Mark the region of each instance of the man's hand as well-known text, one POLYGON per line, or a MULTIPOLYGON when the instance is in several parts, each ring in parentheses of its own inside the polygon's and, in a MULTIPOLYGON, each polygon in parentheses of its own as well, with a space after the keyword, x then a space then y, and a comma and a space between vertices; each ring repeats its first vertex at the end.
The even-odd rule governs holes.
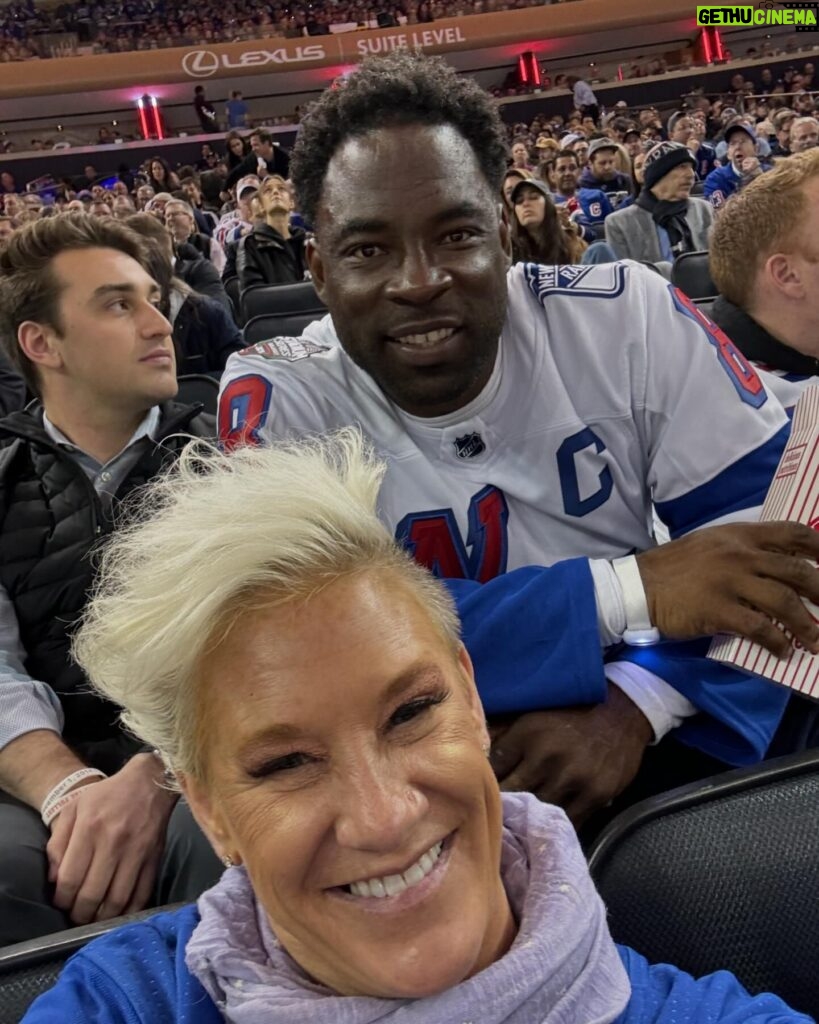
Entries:
POLYGON ((640 766, 645 749, 653 738, 653 730, 644 715, 618 687, 610 683, 606 703, 590 707, 561 709, 523 714, 506 727, 492 728, 493 744, 490 761, 503 791, 529 790, 542 800, 562 806, 577 826, 595 811, 607 805, 632 781, 640 766))
POLYGON ((178 795, 161 788, 162 767, 151 754, 138 754, 113 777, 84 787, 82 793, 59 814, 52 825, 52 835, 47 846, 49 862, 49 880, 55 884, 54 905, 67 912, 76 925, 107 919, 144 908, 151 896, 164 843, 167 823, 178 795))
POLYGON ((806 559, 819 560, 819 534, 805 525, 786 522, 735 524, 707 528, 636 556, 652 621, 666 638, 681 640, 723 632, 743 636, 764 646, 779 658, 791 654, 791 641, 773 620, 781 623, 808 650, 819 653, 819 628, 803 604, 800 596, 819 604, 819 572, 806 559))
POLYGON ((748 177, 757 176, 761 171, 761 166, 757 157, 753 156, 749 157, 743 158, 740 164, 741 171, 743 176, 748 177))

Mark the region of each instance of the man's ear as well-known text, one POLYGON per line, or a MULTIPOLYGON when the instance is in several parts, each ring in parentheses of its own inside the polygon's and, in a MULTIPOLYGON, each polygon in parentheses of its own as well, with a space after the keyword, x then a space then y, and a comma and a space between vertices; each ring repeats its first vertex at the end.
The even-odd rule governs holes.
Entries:
POLYGON ((177 777, 177 781, 184 797, 190 808, 194 818, 219 858, 230 857, 234 864, 241 863, 241 858, 232 841, 231 833, 211 797, 205 784, 196 778, 180 773, 177 777))
POLYGON ((57 343, 57 335, 53 328, 46 325, 31 321, 25 321, 18 327, 18 345, 29 361, 39 366, 57 370, 63 367, 62 351, 57 343))
POLYGON ((763 274, 767 279, 781 294, 790 299, 804 299, 807 295, 807 289, 796 261, 791 254, 776 253, 767 258, 763 267, 763 274))
POLYGON ((305 255, 308 267, 310 271, 315 289, 322 302, 326 305, 325 290, 326 285, 325 270, 319 245, 314 236, 307 240, 305 247, 305 255))

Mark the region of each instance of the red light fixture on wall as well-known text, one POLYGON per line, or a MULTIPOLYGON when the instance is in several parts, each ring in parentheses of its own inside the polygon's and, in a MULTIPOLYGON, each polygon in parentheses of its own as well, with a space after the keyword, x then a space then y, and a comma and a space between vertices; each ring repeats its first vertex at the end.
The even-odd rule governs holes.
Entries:
POLYGON ((519 83, 530 88, 539 88, 541 85, 541 76, 539 64, 535 54, 531 51, 527 51, 518 55, 517 67, 519 83))
POLYGON ((704 61, 709 64, 715 61, 720 61, 724 60, 724 49, 723 44, 719 30, 713 27, 703 27, 700 34, 698 41, 701 57, 704 61))
POLYGON ((137 109, 141 134, 144 139, 156 139, 161 140, 165 138, 165 133, 160 109, 156 97, 146 93, 137 100, 137 109))

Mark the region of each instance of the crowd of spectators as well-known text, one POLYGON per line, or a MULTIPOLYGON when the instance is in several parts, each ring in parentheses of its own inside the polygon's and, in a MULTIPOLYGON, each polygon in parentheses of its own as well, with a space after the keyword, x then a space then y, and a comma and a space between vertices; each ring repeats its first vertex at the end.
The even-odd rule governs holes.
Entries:
MULTIPOLYGON (((653 106, 630 107, 621 99, 610 109, 600 109, 590 85, 574 78, 568 81, 576 102, 592 100, 579 108, 568 101, 565 114, 537 114, 530 122, 509 124, 510 170, 506 199, 522 178, 535 181, 535 188, 520 193, 538 206, 537 190, 543 186, 560 209, 561 223, 571 237, 555 251, 579 255, 587 245, 586 260, 599 259, 604 253, 599 243, 609 241, 609 255, 634 256, 634 251, 623 251, 622 224, 634 225, 650 211, 633 211, 625 221, 618 215, 631 205, 649 204, 644 189, 644 163, 653 146, 666 141, 684 146, 690 160, 673 153, 671 162, 690 164, 690 175, 681 169, 671 178, 691 178, 685 195, 677 196, 678 203, 690 195, 705 197, 715 207, 769 167, 774 159, 815 146, 819 138, 814 87, 814 64, 788 67, 777 80, 766 67, 726 76, 724 93, 708 97, 700 90, 683 94, 675 108, 661 112, 653 106), (617 210, 618 216, 607 229, 606 220, 617 210)), ((78 179, 55 178, 32 196, 7 170, 0 177, 0 191, 7 193, 4 212, 12 227, 34 216, 48 215, 68 204, 100 203, 113 215, 126 215, 128 195, 140 209, 148 194, 178 194, 184 179, 194 179, 206 204, 215 211, 232 196, 239 180, 272 173, 287 178, 286 156, 264 130, 230 130, 222 142, 205 143, 195 167, 173 169, 158 154, 135 171, 121 164, 116 184, 89 164, 78 179)), ((691 204, 698 222, 691 238, 676 238, 677 247, 697 248, 710 224, 699 203, 691 204)), ((531 241, 521 235, 517 241, 521 251, 531 252, 531 241)), ((221 273, 226 259, 217 250, 214 260, 221 273)), ((670 263, 670 249, 663 243, 664 261, 670 263)), ((658 258, 652 241, 648 248, 658 258)))
POLYGON ((62 56, 75 52, 111 53, 238 41, 268 37, 291 37, 326 34, 344 29, 423 23, 442 18, 516 9, 566 0, 384 0, 318 0, 308 3, 285 3, 262 0, 234 0, 225 4, 210 0, 186 10, 161 0, 102 0, 88 3, 83 0, 54 7, 37 6, 33 0, 4 7, 0 21, 0 60, 9 61, 62 56), (61 35, 73 38, 60 40, 52 38, 61 35))
MULTIPOLYGON (((146 725, 146 711, 136 709, 124 731, 110 704, 86 686, 90 677, 101 693, 130 709, 150 687, 158 693, 179 681, 178 719, 196 720, 203 693, 167 662, 195 634, 210 659, 234 627, 218 631, 195 617, 214 585, 200 597, 185 560, 173 561, 159 544, 147 561, 148 540, 138 561, 154 595, 132 601, 117 620, 110 604, 89 644, 89 621, 72 649, 72 635, 94 585, 100 541, 118 533, 120 502, 139 501, 139 489, 178 458, 186 436, 215 436, 217 426, 199 405, 177 401, 177 375, 208 375, 221 383, 219 436, 228 451, 237 432, 241 440, 276 441, 274 420, 287 436, 330 430, 344 417, 370 434, 389 456, 392 435, 415 430, 417 421, 436 432, 428 453, 417 443, 418 459, 390 457, 389 473, 372 488, 389 495, 391 515, 412 489, 415 503, 428 479, 455 506, 459 463, 482 455, 488 442, 498 443, 471 413, 482 392, 489 402, 480 410, 487 424, 504 403, 506 435, 541 458, 549 420, 571 412, 567 440, 581 440, 573 456, 597 443, 617 467, 599 475, 600 491, 582 499, 576 475, 557 454, 554 486, 515 500, 531 514, 531 547, 542 546, 537 565, 579 569, 579 553, 595 552, 596 571, 610 573, 608 608, 590 565, 592 582, 590 645, 604 691, 582 711, 565 699, 570 684, 549 665, 559 703, 544 705, 544 679, 538 677, 535 709, 515 709, 487 733, 490 687, 470 697, 469 751, 484 790, 492 793, 496 774, 505 787, 565 807, 577 826, 621 797, 640 772, 663 784, 646 760, 649 745, 675 764, 691 750, 711 763, 752 725, 760 749, 752 749, 750 761, 766 757, 788 699, 783 689, 747 675, 715 689, 695 673, 674 688, 655 673, 642 672, 636 655, 632 663, 619 640, 656 644, 661 634, 681 641, 721 631, 743 632, 722 615, 736 607, 757 612, 769 633, 755 623, 743 629, 771 644, 814 643, 817 628, 796 596, 816 584, 796 587, 790 557, 819 554, 815 531, 786 545, 782 524, 707 526, 731 516, 754 516, 759 493, 746 494, 746 476, 767 472, 787 429, 786 402, 773 399, 762 409, 737 398, 738 370, 719 366, 705 317, 675 315, 677 299, 661 279, 682 254, 707 248, 718 237, 717 274, 726 297, 722 314, 740 330, 756 324, 758 353, 768 364, 777 356, 774 336, 765 337, 769 303, 789 329, 785 347, 792 345, 814 361, 799 363, 806 381, 816 376, 815 273, 789 251, 803 218, 812 232, 818 231, 819 126, 813 90, 813 65, 788 73, 787 89, 735 75, 727 95, 713 98, 695 91, 662 116, 654 107, 630 108, 624 100, 607 112, 583 80, 569 82, 575 104, 564 113, 509 126, 506 150, 496 105, 442 62, 398 52, 385 65, 402 88, 409 117, 395 126, 381 71, 359 73, 371 90, 370 102, 345 110, 344 90, 328 90, 303 126, 292 157, 264 129, 230 130, 222 143, 203 144, 197 164, 173 166, 165 156, 153 154, 138 167, 100 176, 90 163, 82 175, 23 190, 8 171, 0 173, 0 333, 8 365, 0 362, 3 530, 0 532, 0 684, 5 702, 0 716, 0 945, 99 920, 146 906, 195 899, 223 870, 243 863, 248 846, 230 848, 244 826, 207 828, 208 843, 193 819, 212 821, 194 787, 179 802, 173 784, 198 779, 195 761, 207 744, 182 738, 182 728, 146 725), (331 313, 299 339, 274 337, 246 349, 242 322, 243 293, 258 286, 297 285, 314 275, 317 292, 331 313), (654 268, 621 265, 622 289, 597 297, 612 301, 577 300, 556 266, 527 267, 543 284, 535 290, 515 263, 599 263, 629 256, 654 268), (645 511, 687 498, 720 477, 720 492, 705 520, 679 528, 691 537, 657 547, 645 511), (746 580, 769 543, 777 556, 764 564, 766 594, 773 580, 779 591, 772 611, 754 591, 715 587, 702 573, 718 561, 724 542, 714 537, 762 537, 745 548, 727 548, 730 585, 746 580), (448 298, 449 285, 428 287, 405 269, 425 246, 442 248, 461 272, 448 298), (733 449, 698 449, 695 472, 668 454, 689 450, 704 408, 714 418, 716 437, 733 449), (608 415, 612 397, 635 409, 648 384, 658 415, 646 418, 645 434, 632 416, 608 415), (118 678, 108 662, 104 672, 93 662, 94 646, 123 651, 122 694, 98 681, 118 678), (676 589, 667 623, 661 621, 662 601, 648 600, 652 584, 635 559, 654 555, 653 586, 676 589), (460 302, 465 324, 443 327, 431 317, 441 294, 456 310, 460 302), (611 493, 629 516, 614 512, 592 529, 584 521, 611 493), (428 356, 441 345, 460 375, 440 381, 428 356), (551 740, 569 752, 582 771, 575 779, 560 759, 542 756, 551 740), (635 618, 634 577, 628 602, 623 561, 635 572, 646 611, 635 618), (785 227, 788 246, 774 258, 791 262, 783 270, 756 258, 778 248, 785 227), (505 391, 492 390, 491 378, 531 400, 512 410, 505 391), (387 335, 383 312, 398 307, 405 321, 387 335), (385 347, 399 351, 396 373, 379 362, 385 347), (156 597, 176 598, 175 619, 161 613, 156 597), (579 421, 587 402, 603 439, 579 421), (727 483, 717 459, 744 470, 727 483), (378 343, 356 350, 350 340, 371 334, 378 343), (321 247, 307 248, 313 224, 320 226, 321 247), (688 372, 698 383, 680 396, 680 380, 688 372), (602 359, 600 343, 629 357, 602 359), (440 443, 445 416, 455 445, 440 443), (532 373, 547 351, 550 372, 532 373), (603 675, 602 648, 616 648, 603 675), (265 413, 254 419, 249 410, 260 397, 265 413), (325 162, 331 130, 343 126, 325 162), (149 640, 166 630, 158 655, 149 640), (450 428, 462 416, 470 433, 450 428), (506 203, 507 220, 498 220, 498 202, 506 203), (280 397, 268 418, 272 387, 280 397), (708 728, 723 745, 708 747, 708 728), (679 743, 672 734, 695 723, 679 743), (393 250, 403 259, 381 258, 398 239, 393 250), (140 646, 138 671, 129 644, 140 646), (796 288, 793 272, 812 287, 796 288), (152 607, 148 621, 133 609, 152 607), (452 133, 461 133, 462 147, 452 145, 452 133), (415 309, 415 322, 407 321, 407 308, 415 309)), ((242 516, 251 476, 233 490, 231 513, 189 533, 184 515, 174 544, 188 559, 236 561, 236 553, 256 542, 248 525, 260 517, 242 516)), ((726 1003, 753 1008, 751 997, 728 974, 698 985, 691 980, 685 1009, 676 993, 662 993, 653 1021, 738 1020, 726 1003)), ((198 652, 189 665, 219 680, 224 734, 232 736, 227 703, 239 719, 260 705, 257 688, 272 687, 241 665, 226 688, 221 663, 203 659, 198 652)), ((339 678, 354 685, 358 702, 377 676, 398 678, 406 690, 406 673, 384 672, 378 659, 357 680, 351 662, 371 649, 356 634, 352 645, 342 615, 321 613, 314 619, 341 638, 339 678)), ((547 591, 555 599, 559 631, 570 635, 564 587, 544 586, 543 603, 526 590, 526 612, 515 611, 516 628, 511 645, 532 628, 542 648, 545 624, 551 628, 547 591)), ((388 733, 443 705, 449 695, 437 689, 403 704, 383 728, 383 700, 368 724, 377 723, 380 750, 388 733)), ((403 890, 382 885, 372 869, 358 871, 385 891, 354 889, 357 866, 328 877, 344 899, 394 897, 424 880, 398 877, 403 890)), ((318 758, 288 753, 246 773, 268 786, 273 773, 314 769, 318 758)), ((348 822, 354 820, 354 792, 344 809, 347 844, 373 847, 389 818, 368 820, 357 837, 348 822)), ((65 983, 53 998, 91 999, 109 1013, 112 986, 100 993, 84 980, 74 991, 65 983)), ((594 985, 608 1002, 600 1019, 627 1021, 619 1013, 632 997, 627 987, 611 1002, 610 984, 594 985)), ((514 459, 468 463, 471 490, 478 476, 515 471, 514 459)), ((269 474, 270 497, 261 501, 263 519, 275 518, 274 495, 291 497, 278 474, 269 474)), ((247 578, 257 582, 219 593, 256 602, 261 574, 247 561, 247 578)), ((514 633, 484 621, 499 608, 511 615, 505 601, 480 605, 481 631, 501 637, 514 633)), ((309 601, 330 590, 325 542, 311 548, 321 560, 321 587, 311 587, 309 601)), ((302 615, 308 675, 315 667, 313 620, 302 615)), ((334 715, 315 693, 299 713, 313 720, 334 715)), ((501 565, 480 577, 487 585, 519 586, 501 565)), ((771 1019, 808 1023, 766 995, 771 1019)), ((367 615, 351 624, 362 633, 391 633, 367 615)), ((269 634, 287 649, 295 624, 268 634, 264 657, 270 659, 269 634)), ((130 959, 147 976, 164 950, 130 959)), ((327 695, 346 707, 334 677, 320 673, 327 695)), ((584 951, 576 970, 606 980, 584 951)), ((636 997, 628 1021, 643 1024, 650 1018, 636 997)), ((312 479, 289 520, 313 521, 303 514, 312 479)), ((538 587, 547 569, 520 559, 538 587)), ((361 575, 360 559, 345 551, 345 572, 361 575)), ((460 653, 460 682, 472 685, 468 659, 460 653)), ((502 689, 518 651, 504 652, 502 689)), ((234 606, 232 624, 242 619, 256 623, 256 605, 241 616, 234 606)), ((354 718, 339 719, 352 738, 361 733, 354 718)), ((480 647, 475 655, 481 686, 486 687, 480 647)), ((211 479, 202 466, 189 466, 192 478, 211 479)), ((559 1005, 565 993, 563 979, 550 997, 559 1005)), ((571 659, 587 655, 584 645, 572 644, 571 659)), ((549 871, 539 860, 526 865, 526 871, 549 871)), ((400 991, 404 1003, 426 991, 400 991)), ((590 896, 598 911, 597 944, 604 908, 590 896)), ((401 527, 387 521, 390 544, 401 527)), ((434 858, 452 834, 448 824, 434 858)), ((498 841, 484 859, 497 862, 498 841)), ((458 835, 470 814, 458 813, 458 835)), ((429 771, 422 748, 413 755, 429 771)), ((816 741, 802 728, 800 743, 816 741)), ((585 1011, 599 998, 587 993, 585 1011)), ((567 821, 559 826, 576 843, 567 821)), ((732 341, 719 344, 722 360, 732 341)), ((464 635, 471 642, 467 609, 464 635)))

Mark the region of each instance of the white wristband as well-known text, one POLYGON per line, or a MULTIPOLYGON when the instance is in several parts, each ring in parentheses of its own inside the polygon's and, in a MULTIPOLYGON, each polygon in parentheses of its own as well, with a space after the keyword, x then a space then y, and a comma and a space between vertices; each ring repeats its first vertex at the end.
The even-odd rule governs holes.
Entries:
POLYGON ((651 622, 650 615, 636 557, 632 555, 612 560, 611 564, 621 585, 626 621, 626 627, 622 639, 628 644, 649 644, 658 642, 660 638, 659 632, 651 622))
POLYGON ((42 820, 45 826, 49 827, 52 822, 61 812, 66 807, 81 795, 82 788, 69 791, 55 801, 48 805, 41 815, 42 820))
POLYGON ((58 800, 70 791, 80 782, 90 778, 97 778, 104 779, 108 777, 102 771, 89 767, 85 767, 74 772, 67 776, 48 793, 41 806, 40 816, 44 816, 50 805, 58 800))

